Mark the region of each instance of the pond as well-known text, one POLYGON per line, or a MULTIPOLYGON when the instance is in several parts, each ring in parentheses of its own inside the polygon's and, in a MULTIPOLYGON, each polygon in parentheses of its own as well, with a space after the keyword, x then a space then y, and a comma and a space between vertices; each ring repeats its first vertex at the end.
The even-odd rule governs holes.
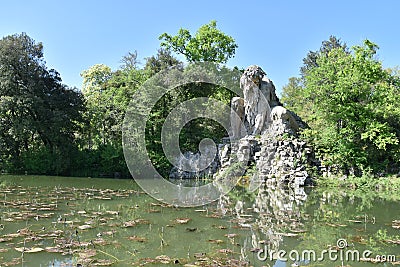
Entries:
POLYGON ((180 208, 158 202, 146 194, 131 180, 2 175, 0 191, 1 220, 0 225, 0 266, 178 266, 391 266, 400 263, 400 214, 398 192, 363 191, 346 189, 302 188, 295 190, 285 190, 281 188, 267 188, 251 194, 239 186, 226 196, 211 204, 193 208, 180 208))

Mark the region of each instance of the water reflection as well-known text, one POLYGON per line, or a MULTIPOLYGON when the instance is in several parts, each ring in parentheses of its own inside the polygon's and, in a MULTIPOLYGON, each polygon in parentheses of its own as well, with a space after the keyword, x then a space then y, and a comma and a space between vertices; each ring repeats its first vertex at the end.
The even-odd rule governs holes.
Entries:
MULTIPOLYGON (((393 256, 391 260, 400 259, 398 248, 393 243, 400 244, 400 233, 395 223, 400 217, 399 204, 398 200, 387 199, 384 194, 378 192, 351 190, 344 188, 331 189, 313 188, 286 188, 276 185, 264 185, 252 198, 246 197, 242 198, 235 196, 220 201, 220 208, 227 210, 227 206, 231 206, 237 225, 243 229, 248 229, 246 237, 242 238, 241 249, 241 259, 246 260, 253 266, 303 266, 307 265, 338 266, 377 266, 377 262, 374 257, 382 255, 387 256, 393 256), (340 256, 350 251, 357 251, 357 258, 345 259, 340 260, 340 256), (337 252, 338 258, 334 260, 323 254, 324 250, 337 252), (285 251, 287 261, 280 261, 278 253, 279 249, 285 251), (299 256, 293 260, 288 257, 290 251, 295 251, 299 256), (371 250, 371 256, 362 259, 362 252, 371 250), (347 243, 345 247, 338 247, 338 240, 343 240, 347 243), (309 251, 314 252, 306 257, 301 253, 309 251), (273 253, 265 254, 266 250, 273 253)), ((378 266, 391 266, 386 263, 378 262, 378 266)))
POLYGON ((279 186, 264 186, 258 193, 258 194, 253 205, 254 211, 258 213, 258 217, 255 221, 258 228, 263 235, 260 238, 257 243, 267 243, 271 249, 279 250, 279 246, 282 240, 282 236, 289 235, 293 231, 302 231, 304 226, 302 222, 302 216, 299 207, 308 198, 303 188, 292 189, 292 188, 285 189, 279 186))
MULTIPOLYGON (((250 192, 240 186, 214 203, 195 208, 180 208, 163 204, 136 190, 129 181, 108 180, 104 179, 96 180, 96 188, 87 185, 87 179, 53 178, 18 177, 10 181, 12 186, 0 188, 1 220, 0 237, 5 241, 0 243, 0 249, 7 252, 1 255, 0 265, 5 265, 17 258, 21 262, 21 253, 15 249, 24 246, 54 251, 59 241, 65 241, 71 248, 61 246, 59 253, 47 252, 25 253, 24 266, 47 266, 54 261, 54 266, 71 266, 63 263, 74 260, 74 265, 88 261, 100 260, 128 262, 135 266, 155 261, 152 266, 160 266, 168 257, 172 263, 177 259, 184 265, 203 261, 201 266, 212 266, 213 261, 219 261, 221 266, 291 266, 295 263, 304 267, 307 261, 297 262, 289 259, 285 262, 276 259, 277 255, 264 260, 259 258, 259 252, 265 249, 292 251, 315 250, 318 257, 323 249, 337 249, 337 239, 345 239, 348 246, 339 251, 354 250, 363 251, 367 249, 372 252, 371 256, 363 261, 344 261, 343 266, 391 266, 391 263, 371 264, 374 255, 394 255, 399 265, 400 223, 399 203, 395 192, 370 191, 363 189, 336 188, 332 190, 321 188, 284 188, 274 185, 261 187, 258 192, 250 192), (85 254, 88 249, 93 252, 98 251, 97 255, 85 254), (160 245, 161 235, 166 245, 160 245), (234 265, 232 259, 241 262, 234 265), (92 241, 94 245, 84 246, 92 241), (63 257, 62 252, 69 253, 63 257), (76 187, 81 181, 81 187, 76 187)), ((342 266, 342 261, 325 259, 325 261, 309 261, 308 266, 342 266)))

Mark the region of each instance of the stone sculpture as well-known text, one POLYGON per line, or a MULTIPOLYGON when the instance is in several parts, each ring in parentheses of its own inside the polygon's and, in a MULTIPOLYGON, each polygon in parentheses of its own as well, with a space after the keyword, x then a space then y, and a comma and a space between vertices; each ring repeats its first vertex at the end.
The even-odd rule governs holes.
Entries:
POLYGON ((239 97, 233 97, 231 101, 231 107, 232 111, 231 118, 231 134, 234 139, 239 139, 246 134, 244 133, 246 132, 242 132, 242 128, 241 126, 243 121, 245 117, 244 103, 244 99, 239 97))
POLYGON ((303 185, 310 182, 310 175, 306 169, 316 164, 313 153, 304 141, 298 139, 297 134, 300 128, 306 128, 305 124, 297 115, 283 107, 276 94, 275 86, 271 80, 267 77, 265 72, 259 66, 253 65, 245 70, 240 80, 240 85, 243 92, 243 99, 238 97, 232 99, 231 107, 239 116, 230 116, 236 120, 231 120, 232 132, 232 137, 236 140, 234 144, 227 144, 219 148, 225 153, 219 153, 221 165, 220 173, 234 165, 235 160, 243 164, 256 166, 257 172, 257 179, 256 184, 260 184, 263 180, 269 183, 291 184, 295 186, 303 185), (239 132, 238 125, 243 122, 248 133, 239 132), (243 121, 236 121, 239 117, 243 121), (230 154, 226 153, 229 149, 230 154), (233 153, 235 157, 231 156, 233 153))
MULTIPOLYGON (((240 85, 243 92, 243 98, 235 97, 231 100, 231 138, 233 142, 218 145, 218 154, 213 163, 200 174, 213 174, 217 178, 232 166, 239 164, 246 166, 255 166, 257 170, 256 176, 252 177, 252 183, 256 185, 276 183, 281 184, 288 184, 294 187, 302 186, 311 182, 311 170, 318 166, 318 162, 315 158, 312 149, 303 141, 297 137, 298 130, 307 126, 296 114, 282 106, 277 96, 274 84, 259 66, 253 65, 245 70, 240 80, 240 85)), ((170 176, 177 178, 188 178, 192 176, 184 172, 179 172, 179 168, 174 168, 170 176)), ((185 155, 197 157, 195 153, 185 155)))
MULTIPOLYGON (((231 104, 232 109, 237 113, 244 123, 248 134, 253 135, 258 135, 263 133, 271 123, 273 118, 279 119, 275 117, 271 117, 271 109, 281 105, 275 91, 275 87, 270 79, 268 79, 265 72, 258 66, 252 65, 246 69, 240 80, 240 85, 243 91, 244 98, 242 99, 238 97, 233 98, 231 104)), ((237 121, 237 117, 231 121, 232 127, 232 134, 233 138, 240 138, 245 136, 240 132, 239 121, 237 121)), ((283 107, 280 108, 280 113, 275 112, 275 115, 283 114, 282 111, 283 107)))

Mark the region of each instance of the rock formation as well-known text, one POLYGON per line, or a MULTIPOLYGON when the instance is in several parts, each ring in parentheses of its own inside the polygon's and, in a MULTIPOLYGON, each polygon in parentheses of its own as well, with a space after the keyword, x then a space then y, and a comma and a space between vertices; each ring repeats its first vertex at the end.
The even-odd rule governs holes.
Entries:
POLYGON ((216 173, 220 165, 217 157, 216 159, 212 149, 205 148, 202 158, 200 153, 195 153, 188 151, 183 153, 183 157, 178 160, 178 167, 173 167, 170 173, 169 177, 173 179, 189 179, 196 178, 209 177, 216 173), (207 168, 203 169, 199 166, 204 166, 206 162, 212 162, 207 168), (191 169, 195 171, 190 172, 185 170, 191 169))
MULTIPOLYGON (((315 160, 313 150, 307 146, 306 142, 298 138, 298 131, 307 125, 293 112, 283 107, 276 94, 275 87, 264 71, 259 66, 253 65, 246 69, 240 80, 240 84, 244 98, 236 97, 231 100, 231 108, 238 116, 231 115, 231 142, 226 142, 218 146, 218 154, 213 163, 203 172, 210 174, 219 169, 214 176, 217 178, 222 176, 238 165, 253 169, 251 181, 256 187, 262 183, 277 183, 297 187, 312 183, 312 174, 317 168, 318 162, 315 160), (243 132, 243 123, 247 132, 243 132)), ((178 172, 180 168, 175 168, 170 177, 184 177, 189 176, 178 172)))
POLYGON ((242 132, 242 128, 241 126, 242 122, 245 118, 244 99, 239 97, 233 97, 231 103, 231 107, 232 111, 231 118, 231 129, 232 133, 231 133, 234 139, 238 139, 245 135, 245 132, 242 132), (236 112, 237 116, 234 116, 236 112))

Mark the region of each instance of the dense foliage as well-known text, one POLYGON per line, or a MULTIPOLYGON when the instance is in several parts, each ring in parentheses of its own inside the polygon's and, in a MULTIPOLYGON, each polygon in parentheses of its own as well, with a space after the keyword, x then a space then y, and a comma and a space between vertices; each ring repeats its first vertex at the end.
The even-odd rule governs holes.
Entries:
POLYGON ((237 46, 233 38, 227 35, 216 28, 216 21, 212 21, 208 24, 201 26, 194 36, 187 29, 181 28, 176 36, 172 36, 166 33, 162 34, 158 39, 163 40, 161 46, 172 50, 185 56, 185 57, 189 62, 204 61, 226 63, 228 59, 234 56, 237 46))
MULTIPOLYGON (((166 45, 170 36, 174 41, 178 38, 163 34, 165 39, 156 55, 146 58, 142 68, 137 59, 137 52, 130 52, 122 58, 120 68, 114 71, 104 64, 97 64, 82 72, 83 84, 81 92, 74 88, 69 88, 61 82, 58 72, 46 68, 43 56, 43 45, 36 42, 24 33, 5 37, 0 42, 0 170, 16 173, 49 174, 57 174, 80 176, 130 176, 123 155, 121 129, 126 110, 135 92, 149 78, 163 70, 173 67, 180 69, 184 66, 172 53, 172 51, 185 55, 188 61, 202 61, 225 62, 234 55, 236 45, 233 39, 217 29, 215 20, 201 27, 193 38, 186 29, 184 36, 180 36, 180 42, 190 45, 178 48, 166 45)), ((186 84, 173 93, 166 95, 157 103, 147 124, 146 141, 150 157, 157 168, 166 175, 171 167, 162 150, 161 141, 161 129, 168 114, 177 105, 183 101, 200 96, 213 97, 228 103, 232 94, 225 89, 207 84, 186 84)), ((204 137, 214 136, 217 140, 226 134, 223 128, 215 122, 203 118, 191 122, 183 128, 180 137, 183 149, 197 150, 198 142, 204 137)))
POLYGON ((302 78, 292 77, 283 89, 283 96, 282 100, 287 107, 294 110, 309 124, 310 128, 303 133, 316 147, 324 166, 333 167, 340 172, 359 175, 370 172, 380 174, 397 172, 400 164, 400 146, 399 142, 400 132, 400 80, 399 76, 389 70, 384 69, 381 62, 376 58, 377 45, 368 40, 364 41, 363 45, 353 46, 350 51, 335 38, 331 37, 329 41, 324 42, 321 49, 315 52, 310 52, 304 61, 304 65, 301 70, 302 78))
POLYGON ((71 168, 75 145, 75 134, 83 123, 82 114, 84 108, 82 96, 76 89, 67 87, 61 83, 61 78, 57 72, 46 68, 43 56, 43 47, 41 43, 37 43, 31 38, 25 34, 17 34, 0 39, 0 157, 2 168, 14 172, 28 171, 38 173, 67 174, 71 168))

